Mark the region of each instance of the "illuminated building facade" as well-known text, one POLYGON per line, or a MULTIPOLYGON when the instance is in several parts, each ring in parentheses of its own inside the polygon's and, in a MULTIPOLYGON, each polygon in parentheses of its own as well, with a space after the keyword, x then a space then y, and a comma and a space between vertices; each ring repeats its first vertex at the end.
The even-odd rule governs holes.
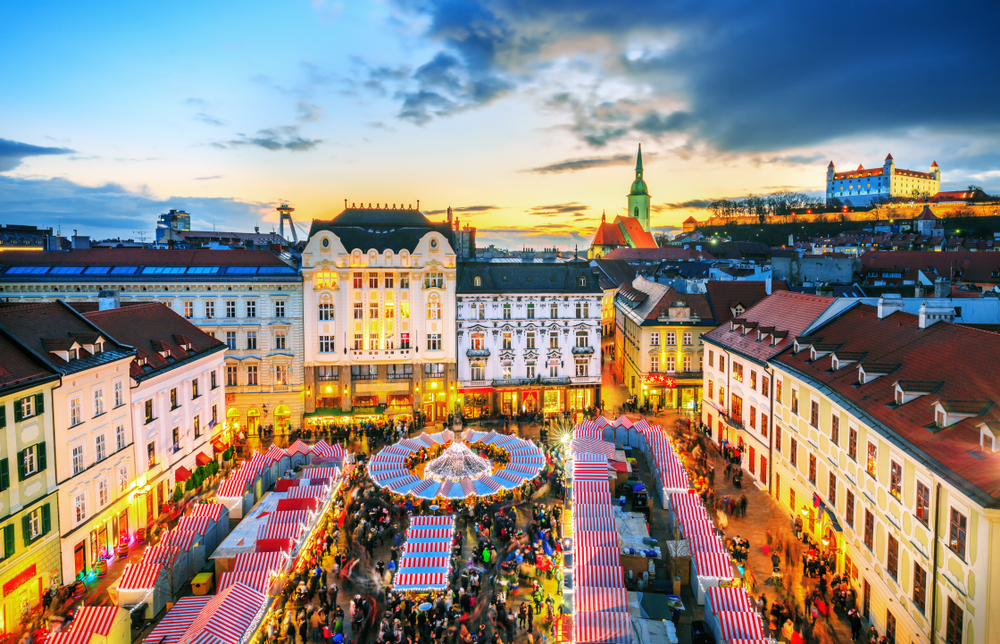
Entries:
POLYGON ((225 408, 225 343, 202 331, 163 304, 152 303, 85 313, 86 317, 114 339, 135 349, 136 357, 130 367, 129 398, 134 436, 134 459, 137 487, 145 491, 145 500, 136 509, 137 527, 147 526, 155 520, 177 484, 182 486, 198 466, 208 463, 214 457, 212 438, 223 438, 223 415, 225 408))
POLYGON ((0 298, 19 303, 50 302, 59 298, 75 303, 87 302, 96 310, 101 291, 112 291, 122 305, 155 301, 166 303, 172 310, 227 345, 224 381, 226 391, 225 410, 219 409, 230 433, 244 429, 252 435, 260 425, 271 425, 280 433, 301 425, 303 407, 302 330, 302 284, 297 269, 272 252, 261 250, 164 250, 137 248, 77 249, 65 252, 5 252, 0 261, 0 298))
POLYGON ((843 202, 849 201, 853 206, 866 205, 876 198, 914 197, 933 196, 940 192, 941 172, 937 163, 933 162, 928 172, 899 169, 895 167, 893 156, 888 154, 882 168, 866 169, 861 165, 854 171, 838 172, 832 160, 827 168, 826 197, 828 201, 835 198, 843 202))
POLYGON ((30 349, 0 328, 0 437, 0 533, 3 537, 0 567, 0 633, 16 632, 22 615, 40 608, 43 593, 51 586, 62 584, 54 456, 55 442, 52 406, 54 389, 59 383, 59 373, 34 355, 30 349))
POLYGON ((468 419, 498 413, 558 413, 583 410, 600 404, 601 289, 587 262, 581 259, 560 260, 553 251, 537 257, 531 252, 520 257, 462 262, 458 290, 457 323, 459 396, 463 415, 468 419))
POLYGON ((302 293, 304 318, 305 404, 307 425, 335 423, 351 419, 396 417, 411 418, 418 412, 429 422, 440 422, 453 412, 458 397, 455 388, 455 292, 457 265, 452 222, 432 223, 416 208, 350 207, 330 221, 314 220, 302 258, 302 293))
MULTIPOLYGON (((50 303, 0 309, 0 325, 5 333, 30 349, 46 367, 60 375, 60 382, 52 391, 51 403, 53 431, 53 464, 36 457, 34 467, 53 468, 58 489, 58 525, 60 537, 62 582, 69 583, 87 570, 92 570, 98 558, 114 551, 121 535, 130 535, 136 524, 136 507, 141 501, 141 492, 136 488, 133 452, 132 421, 129 411, 130 369, 135 350, 118 342, 64 302, 50 303)), ((30 465, 26 459, 17 473, 28 475, 30 465)))

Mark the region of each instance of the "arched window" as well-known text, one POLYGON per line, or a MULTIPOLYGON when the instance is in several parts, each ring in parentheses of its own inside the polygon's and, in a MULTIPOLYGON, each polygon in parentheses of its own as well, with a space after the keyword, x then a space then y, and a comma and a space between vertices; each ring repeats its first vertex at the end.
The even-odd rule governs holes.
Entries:
POLYGON ((578 286, 584 287, 587 286, 587 278, 585 275, 581 275, 578 279, 578 286))
POLYGON ((427 319, 436 320, 441 318, 441 304, 436 296, 432 296, 428 301, 427 310, 427 319))
POLYGON ((635 207, 634 210, 634 217, 637 218, 639 217, 639 212, 638 207, 635 207))
POLYGON ((477 275, 473 277, 473 286, 477 287, 481 287, 482 285, 482 277, 478 275, 477 275))

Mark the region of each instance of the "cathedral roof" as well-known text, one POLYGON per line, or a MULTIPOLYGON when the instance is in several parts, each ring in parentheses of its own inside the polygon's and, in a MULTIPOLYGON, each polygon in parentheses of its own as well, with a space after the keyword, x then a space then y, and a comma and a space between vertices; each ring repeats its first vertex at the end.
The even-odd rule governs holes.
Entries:
POLYGON ((627 246, 628 244, 624 236, 616 223, 605 222, 599 225, 591 246, 627 246))

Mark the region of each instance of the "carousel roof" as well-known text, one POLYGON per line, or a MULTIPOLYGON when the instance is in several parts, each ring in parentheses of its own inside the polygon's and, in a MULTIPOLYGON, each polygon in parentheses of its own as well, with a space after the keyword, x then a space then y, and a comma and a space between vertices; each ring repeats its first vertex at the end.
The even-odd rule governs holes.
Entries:
POLYGON ((440 456, 428 462, 425 468, 425 474, 432 479, 438 481, 452 481, 459 482, 466 478, 474 479, 491 472, 492 468, 490 461, 475 454, 463 443, 453 442, 440 456))

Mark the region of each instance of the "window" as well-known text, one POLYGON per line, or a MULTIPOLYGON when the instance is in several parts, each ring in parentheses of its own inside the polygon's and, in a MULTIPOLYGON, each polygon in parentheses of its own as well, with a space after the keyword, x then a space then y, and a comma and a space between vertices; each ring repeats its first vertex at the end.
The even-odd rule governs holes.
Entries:
POLYGON ((73 496, 74 521, 77 525, 85 520, 87 515, 86 506, 86 500, 84 492, 73 496))
POLYGON ((485 334, 480 332, 475 332, 471 334, 471 346, 472 350, 485 350, 485 334))
MULTIPOLYGON (((778 403, 783 404, 782 393, 782 386, 783 382, 779 379, 776 383, 776 399, 778 403)), ((720 359, 721 361, 721 356, 720 359)))
POLYGON ((445 369, 444 363, 425 363, 425 377, 430 378, 440 378, 444 377, 445 369))
POLYGON ((559 377, 559 360, 550 360, 549 363, 549 377, 554 378, 559 377))
POLYGON ((916 518, 927 526, 929 519, 929 508, 930 492, 929 487, 922 482, 917 481, 916 486, 916 491, 915 512, 916 518))
POLYGON ((817 462, 815 454, 809 454, 808 478, 810 483, 815 486, 817 482, 817 462))
POLYGON ((363 333, 354 333, 354 343, 353 350, 358 351, 363 350, 363 333))
POLYGON ((226 318, 236 318, 236 302, 231 300, 225 302, 226 318))
MULTIPOLYGON (((478 316, 477 316, 480 321, 485 319, 485 303, 480 303, 477 307, 473 306, 478 309, 478 316)), ((533 309, 532 307, 531 312, 533 318, 533 309)))
POLYGON ((286 331, 282 330, 277 330, 275 333, 274 349, 279 350, 287 350, 286 331))
POLYGON ((526 361, 526 378, 531 379, 535 377, 535 371, 536 365, 535 361, 526 361))
POLYGON ((334 336, 319 336, 319 353, 331 353, 335 351, 334 336))
POLYGON ((535 312, 534 303, 528 303, 526 307, 526 313, 527 319, 535 319, 535 312))
POLYGON ((589 332, 585 330, 580 330, 576 332, 576 347, 587 347, 589 344, 589 332))
POLYGON ((232 387, 237 385, 237 366, 233 365, 226 365, 226 386, 232 387))
POLYGON ((849 457, 856 461, 857 459, 857 441, 858 437, 856 428, 849 428, 849 440, 848 451, 849 457))
POLYGON ((256 300, 250 300, 246 302, 246 318, 256 318, 256 300))
POLYGON ((257 350, 257 333, 254 331, 248 331, 246 335, 246 349, 251 350, 257 350))
POLYGON ((409 302, 400 302, 400 319, 409 319, 410 315, 410 307, 409 302))
POLYGON ((122 381, 116 381, 113 386, 113 391, 114 407, 116 408, 121 406, 124 404, 123 385, 122 381))
POLYGON ((512 319, 512 315, 511 306, 509 303, 504 303, 502 306, 502 319, 507 320, 512 319))
POLYGON ((751 370, 750 375, 750 388, 755 391, 757 387, 757 373, 755 370, 751 370))
POLYGON ((762 395, 766 397, 769 396, 769 378, 765 376, 762 376, 761 381, 761 391, 762 395))
POLYGON ((864 538, 864 544, 869 550, 873 550, 874 526, 874 516, 870 510, 865 509, 864 538))
POLYGON ((775 426, 775 448, 780 454, 782 446, 782 435, 781 426, 776 423, 775 426))
POLYGON ((894 461, 890 461, 890 482, 889 491, 897 500, 901 500, 902 469, 901 465, 894 461))
POLYGON ((194 301, 186 301, 183 303, 184 313, 184 318, 190 319, 194 317, 194 301))
POLYGON ((926 570, 918 564, 914 563, 912 599, 918 609, 922 614, 925 612, 926 596, 926 589, 927 577, 926 570))
POLYGON ((558 331, 554 330, 550 332, 549 339, 550 340, 549 344, 549 348, 558 348, 559 345, 558 340, 558 331))
POLYGON ((655 347, 660 345, 660 332, 651 332, 650 337, 650 345, 655 347))
POLYGON ((895 617, 887 608, 886 613, 885 640, 887 644, 895 644, 896 622, 895 617))
POLYGON ((714 351, 710 349, 708 353, 708 366, 713 368, 714 364, 714 351))
POLYGON ((201 432, 200 415, 195 415, 193 418, 193 431, 195 440, 201 436, 201 432))
POLYGON ((363 273, 359 272, 354 272, 352 275, 352 280, 353 288, 358 289, 363 288, 363 273))
POLYGON ((589 302, 576 302, 576 318, 578 319, 589 318, 589 302))
POLYGON ((105 506, 109 501, 109 488, 107 479, 103 479, 98 482, 98 501, 99 507, 105 506))
POLYGON ((437 351, 441 350, 442 346, 442 334, 427 334, 427 350, 432 351, 437 351))
POLYGON ((126 467, 123 467, 118 470, 118 476, 119 492, 125 492, 129 487, 129 481, 128 472, 126 467))
POLYGON ((379 317, 379 304, 376 302, 369 302, 369 320, 377 320, 379 317))
POLYGON ((171 388, 169 393, 170 407, 171 410, 178 408, 178 403, 177 388, 171 388))
POLYGON ((369 289, 377 289, 379 281, 379 276, 377 272, 369 272, 368 277, 368 285, 369 289))
POLYGON ((665 332, 665 345, 670 346, 676 346, 676 332, 665 332))
MULTIPOLYGON (((441 319, 441 307, 440 302, 433 300, 427 303, 427 318, 433 320, 441 319)), ((509 308, 505 308, 505 316, 508 316, 504 319, 509 319, 509 312, 509 308)), ((505 305, 505 307, 509 307, 509 305, 505 305)))
POLYGON ((501 349, 508 350, 512 349, 512 334, 509 332, 504 332, 501 337, 502 343, 501 349))
POLYGON ((363 319, 363 304, 359 302, 355 302, 353 306, 353 319, 358 320, 363 319))
MULTIPOLYGON (((650 373, 658 373, 660 369, 659 356, 654 355, 650 357, 650 373)), ((709 395, 711 398, 711 387, 712 383, 710 381, 710 391, 709 395)))
POLYGON ((790 442, 790 447, 789 460, 792 466, 793 467, 797 468, 797 451, 798 446, 797 439, 791 437, 790 442))
MULTIPOLYGON (((714 381, 709 380, 708 385, 707 399, 712 401, 714 393, 714 381)), ((658 368, 658 359, 659 358, 655 358, 657 361, 656 363, 658 368)))
POLYGON ((853 491, 848 487, 846 495, 845 521, 849 527, 854 528, 854 521, 855 511, 854 507, 855 503, 855 497, 853 491))
POLYGON ((665 365, 666 371, 672 373, 676 371, 676 358, 673 355, 667 356, 665 365))
POLYGON ((384 316, 386 320, 393 320, 395 317, 394 312, 395 314, 395 306, 394 302, 386 302, 385 307, 385 314, 384 316))
POLYGON ((840 422, 840 418, 838 414, 834 413, 831 418, 831 442, 836 445, 839 445, 840 422))
POLYGON ((426 273, 424 280, 424 288, 444 288, 444 273, 434 273, 426 273))
POLYGON ((237 339, 235 331, 226 331, 226 342, 228 350, 236 350, 236 343, 237 339))
POLYGON ((384 274, 384 289, 394 289, 394 274, 390 273, 384 274))
POLYGON ((790 408, 792 413, 798 414, 799 402, 799 394, 797 389, 793 388, 791 392, 791 404, 790 408))
POLYGON ((684 332, 682 338, 684 346, 691 346, 693 343, 693 334, 690 332, 684 332))
POLYGON ((288 367, 284 365, 275 365, 275 385, 288 385, 288 367))
POLYGON ((535 341, 536 335, 534 331, 526 333, 526 348, 531 349, 536 348, 535 341))
POLYGON ((965 559, 966 545, 967 517, 952 507, 950 515, 949 547, 961 558, 965 559))
POLYGON ((947 617, 945 642, 948 644, 962 644, 963 640, 964 615, 964 611, 949 597, 947 601, 947 617))
POLYGON ((205 301, 205 317, 208 319, 213 319, 214 315, 215 303, 212 301, 205 301))
POLYGON ((898 541, 894 536, 890 534, 887 539, 886 569, 889 575, 895 580, 898 578, 898 553, 899 548, 898 541))
POLYGON ((276 318, 285 318, 286 305, 285 301, 282 300, 274 301, 275 315, 276 318))
POLYGON ((501 365, 501 369, 502 379, 510 380, 512 376, 512 361, 504 361, 501 365))
POLYGON ((258 365, 247 365, 247 373, 246 384, 249 386, 257 386, 259 382, 258 379, 258 365))
POLYGON ((69 424, 71 428, 82 423, 82 410, 79 396, 69 400, 69 424))
POLYGON ((589 359, 582 359, 578 358, 576 361, 576 377, 587 377, 589 374, 589 359))
POLYGON ((832 472, 829 473, 828 488, 828 502, 831 507, 835 507, 836 505, 837 480, 835 474, 832 472))
POLYGON ((332 321, 334 318, 334 311, 333 304, 329 303, 322 303, 318 305, 318 317, 319 321, 332 321))
POLYGON ((551 304, 550 305, 550 318, 554 319, 558 318, 558 305, 557 303, 553 303, 551 304))
POLYGON ((732 378, 739 382, 743 382, 743 365, 739 363, 733 363, 732 378))
POLYGON ((867 453, 866 470, 873 478, 876 477, 877 471, 877 456, 878 448, 876 444, 869 441, 868 444, 867 453))
POLYGON ((116 450, 120 451, 125 448, 125 425, 118 425, 115 430, 116 442, 116 450))
POLYGON ((789 506, 794 514, 796 510, 796 496, 795 489, 790 486, 789 491, 789 506))
POLYGON ((107 452, 106 439, 104 434, 96 436, 95 443, 95 460, 98 462, 103 461, 107 456, 107 452))
POLYGON ((148 467, 152 468, 157 464, 155 444, 155 441, 151 441, 147 443, 147 459, 148 467))
POLYGON ((193 378, 191 382, 192 390, 192 399, 197 399, 200 395, 200 382, 199 378, 193 378))
POLYGON ((471 369, 471 379, 475 381, 480 381, 485 380, 485 362, 480 361, 470 363, 471 369))
POLYGON ((84 460, 84 449, 82 445, 79 445, 72 448, 72 467, 73 475, 79 474, 85 469, 84 460))
POLYGON ((405 273, 400 273, 400 289, 409 289, 409 276, 408 272, 403 272, 405 273))
POLYGON ((45 443, 40 443, 27 447, 21 454, 21 461, 20 466, 21 470, 19 480, 23 480, 45 469, 44 465, 45 457, 45 443))
POLYGON ((819 416, 819 405, 818 401, 810 401, 810 425, 814 427, 818 428, 819 416))
POLYGON ((692 371, 692 356, 685 356, 683 359, 683 368, 684 372, 688 372, 692 371))

